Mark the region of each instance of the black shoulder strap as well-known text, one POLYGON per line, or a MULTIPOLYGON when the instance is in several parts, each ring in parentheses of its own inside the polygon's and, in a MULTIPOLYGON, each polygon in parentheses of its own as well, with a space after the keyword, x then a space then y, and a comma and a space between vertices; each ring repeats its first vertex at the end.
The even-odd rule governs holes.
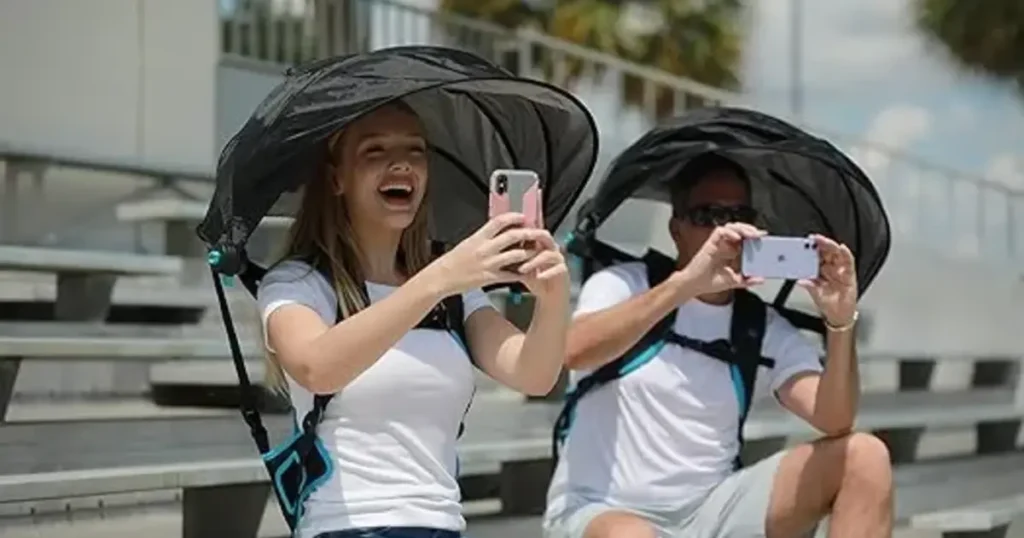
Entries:
MULTIPOLYGON (((303 432, 315 432, 316 428, 322 419, 327 406, 333 398, 335 394, 314 394, 313 405, 311 409, 302 420, 301 428, 303 432)), ((333 287, 334 278, 329 266, 321 260, 319 260, 311 264, 326 280, 333 287)), ((336 305, 335 324, 340 323, 344 318, 344 311, 342 305, 342 297, 336 297, 336 305)), ((364 304, 369 304, 369 294, 364 282, 360 290, 364 304)))
MULTIPOLYGON (((639 366, 635 361, 658 342, 664 340, 665 335, 671 331, 676 319, 677 310, 673 309, 669 314, 662 318, 629 349, 624 355, 604 365, 579 383, 576 391, 585 392, 618 378, 639 366), (594 380, 586 384, 586 389, 580 391, 580 387, 585 380, 594 380)), ((653 288, 668 279, 674 269, 674 265, 670 259, 661 254, 654 251, 649 251, 642 260, 647 272, 649 287, 653 288)))
POLYGON ((250 382, 227 300, 220 274, 212 264, 211 271, 222 320, 224 324, 233 363, 239 383, 240 391, 239 405, 241 413, 260 454, 266 454, 270 449, 268 436, 260 416, 257 405, 259 397, 256 390, 250 382))
MULTIPOLYGON (((421 328, 444 329, 453 333, 474 364, 465 332, 464 315, 464 305, 461 295, 454 295, 445 298, 440 305, 432 310, 416 327, 421 328)), ((303 420, 303 427, 316 426, 321 419, 324 411, 334 395, 330 394, 314 396, 313 407, 303 420)), ((317 265, 316 269, 330 282, 334 281, 328 268, 322 265, 317 265)), ((336 323, 340 323, 343 318, 343 313, 339 297, 336 316, 336 323)), ((369 304, 369 296, 365 284, 362 289, 364 303, 369 304)), ((459 436, 463 432, 460 424, 459 436)), ((436 244, 432 244, 432 248, 437 249, 436 244)))
POLYGON ((463 299, 461 295, 453 295, 444 299, 441 304, 445 318, 444 323, 447 328, 458 338, 459 342, 464 348, 471 361, 476 364, 469 349, 468 340, 466 333, 464 320, 465 314, 463 299))
MULTIPOLYGON (((604 365, 577 382, 572 390, 566 393, 564 406, 555 422, 552 443, 552 454, 557 459, 559 446, 569 432, 576 404, 581 398, 589 392, 625 375, 646 363, 660 350, 660 345, 665 343, 667 335, 671 333, 675 322, 677 310, 673 309, 670 313, 661 319, 648 331, 623 355, 604 365)), ((652 250, 647 253, 642 260, 646 268, 649 286, 653 288, 666 280, 674 270, 674 264, 670 258, 652 250)))
MULTIPOLYGON (((731 350, 735 361, 730 366, 730 372, 735 386, 739 409, 738 428, 739 446, 743 446, 743 430, 753 401, 759 365, 765 364, 771 368, 775 361, 762 357, 762 345, 766 327, 766 305, 758 296, 746 290, 736 290, 730 329, 731 350)), ((739 450, 734 463, 736 470, 743 466, 739 450)))
POLYGON ((762 345, 766 328, 766 305, 757 295, 745 290, 736 290, 730 329, 730 340, 736 359, 735 364, 739 372, 743 390, 740 402, 740 421, 741 427, 747 416, 751 405, 759 366, 768 362, 767 366, 773 366, 774 362, 762 357, 762 345))

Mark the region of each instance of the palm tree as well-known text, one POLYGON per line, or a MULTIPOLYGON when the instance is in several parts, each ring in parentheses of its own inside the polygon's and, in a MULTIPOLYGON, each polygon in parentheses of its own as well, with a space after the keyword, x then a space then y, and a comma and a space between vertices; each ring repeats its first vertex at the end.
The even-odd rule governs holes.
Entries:
MULTIPOLYGON (((743 7, 741 0, 634 0, 630 3, 619 0, 556 0, 528 2, 524 0, 441 0, 441 10, 487 21, 512 29, 531 26, 557 38, 717 87, 734 90, 739 84, 738 70, 740 65, 743 35, 742 23, 743 7), (639 28, 628 29, 623 22, 638 12, 643 13, 648 23, 639 28)), ((624 93, 625 104, 636 105, 644 101, 643 83, 638 79, 626 76, 624 93)), ((668 88, 658 87, 655 94, 657 116, 661 116, 672 110, 676 96, 668 88)), ((582 73, 582 63, 570 60, 565 72, 567 79, 554 82, 562 84, 570 82, 582 73)), ((550 77, 552 66, 548 51, 538 50, 532 56, 550 77)))
POLYGON ((966 69, 1015 84, 1019 92, 1024 96, 1024 3, 1020 0, 915 0, 913 6, 916 25, 929 39, 955 61, 966 69))

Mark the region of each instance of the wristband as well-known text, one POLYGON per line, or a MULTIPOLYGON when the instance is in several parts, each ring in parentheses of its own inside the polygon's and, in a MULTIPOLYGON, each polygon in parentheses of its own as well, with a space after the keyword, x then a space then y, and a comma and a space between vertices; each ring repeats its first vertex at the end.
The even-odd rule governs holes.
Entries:
POLYGON ((836 326, 831 324, 827 319, 823 320, 825 328, 830 332, 846 332, 852 329, 855 325, 857 321, 859 316, 859 312, 855 310, 852 320, 848 323, 844 325, 840 326, 836 326))

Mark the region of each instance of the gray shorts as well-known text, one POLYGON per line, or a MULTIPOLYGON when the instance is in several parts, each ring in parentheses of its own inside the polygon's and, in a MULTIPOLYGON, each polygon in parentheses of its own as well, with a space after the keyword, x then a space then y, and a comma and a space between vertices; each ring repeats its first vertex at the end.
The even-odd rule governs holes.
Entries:
POLYGON ((587 525, 595 518, 606 511, 625 511, 635 513, 652 524, 658 532, 659 538, 756 538, 765 536, 765 523, 773 484, 776 471, 785 453, 781 452, 745 468, 725 479, 702 500, 673 515, 659 514, 610 506, 597 502, 583 505, 564 516, 548 523, 544 538, 583 538, 587 525))

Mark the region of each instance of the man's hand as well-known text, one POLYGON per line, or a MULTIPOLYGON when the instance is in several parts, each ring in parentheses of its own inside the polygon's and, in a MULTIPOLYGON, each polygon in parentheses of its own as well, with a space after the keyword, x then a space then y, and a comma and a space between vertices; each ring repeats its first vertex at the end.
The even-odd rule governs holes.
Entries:
POLYGON ((679 276, 690 285, 696 296, 739 288, 745 288, 762 283, 764 279, 753 277, 744 277, 738 269, 738 262, 742 249, 743 239, 763 237, 766 232, 746 223, 730 223, 716 228, 701 248, 684 268, 679 271, 679 276))
POLYGON ((827 323, 835 327, 845 327, 854 321, 858 296, 857 279, 854 257, 848 247, 823 236, 814 234, 810 237, 816 242, 820 258, 819 278, 812 280, 803 280, 798 283, 806 289, 821 314, 827 323))

